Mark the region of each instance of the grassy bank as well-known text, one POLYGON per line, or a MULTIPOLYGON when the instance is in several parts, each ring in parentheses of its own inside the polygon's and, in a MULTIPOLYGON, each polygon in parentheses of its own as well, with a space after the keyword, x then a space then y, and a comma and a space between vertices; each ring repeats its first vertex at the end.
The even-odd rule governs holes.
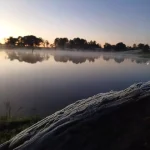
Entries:
POLYGON ((32 125, 40 120, 41 120, 41 118, 37 116, 33 116, 35 117, 21 117, 23 118, 16 117, 18 118, 14 117, 9 118, 5 117, 0 117, 0 144, 5 142, 6 141, 10 139, 23 130, 32 125))

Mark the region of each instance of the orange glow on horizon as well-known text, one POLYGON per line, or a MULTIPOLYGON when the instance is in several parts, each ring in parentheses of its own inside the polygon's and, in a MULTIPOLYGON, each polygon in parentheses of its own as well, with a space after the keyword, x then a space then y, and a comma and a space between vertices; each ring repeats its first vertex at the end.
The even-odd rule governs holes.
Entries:
POLYGON ((2 21, 0 25, 0 42, 3 43, 4 43, 4 39, 10 37, 10 36, 17 37, 20 35, 23 35, 28 33, 26 31, 22 29, 17 26, 13 25, 15 24, 9 24, 11 23, 7 22, 2 21))

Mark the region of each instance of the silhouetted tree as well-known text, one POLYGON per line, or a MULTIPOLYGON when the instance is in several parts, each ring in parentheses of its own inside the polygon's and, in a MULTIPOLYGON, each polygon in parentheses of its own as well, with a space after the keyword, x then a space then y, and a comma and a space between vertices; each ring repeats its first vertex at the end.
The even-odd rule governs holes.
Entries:
POLYGON ((46 47, 48 47, 50 43, 49 43, 47 39, 45 42, 46 47))
POLYGON ((133 44, 133 49, 136 50, 137 49, 137 45, 135 44, 133 44))
POLYGON ((112 48, 112 45, 108 43, 105 43, 104 48, 104 49, 109 50, 113 49, 112 48))
POLYGON ((15 46, 17 43, 18 39, 16 38, 11 37, 7 38, 5 43, 6 45, 15 46))
POLYGON ((142 50, 144 48, 144 44, 140 43, 139 45, 138 43, 138 48, 142 50))
POLYGON ((126 50, 126 45, 124 43, 120 42, 121 43, 117 43, 115 47, 115 50, 119 51, 124 50, 126 50))
POLYGON ((55 44, 50 44, 50 47, 53 48, 55 47, 55 44))
POLYGON ((129 46, 127 46, 127 50, 133 50, 133 47, 129 46))
POLYGON ((142 50, 144 52, 149 52, 149 48, 150 48, 148 44, 145 45, 141 43, 139 44, 138 45, 138 49, 142 50))
POLYGON ((80 39, 80 45, 79 43, 80 46, 79 47, 83 49, 86 47, 87 43, 88 42, 84 39, 80 39))
POLYGON ((144 46, 142 50, 145 52, 149 52, 149 48, 150 48, 148 44, 144 45, 144 46))
MULTIPOLYGON (((57 48, 66 49, 64 48, 77 49, 90 49, 94 51, 95 50, 99 50, 100 47, 101 49, 101 45, 99 44, 95 41, 89 41, 89 42, 85 39, 77 37, 77 38, 72 39, 68 40, 68 38, 57 38, 54 40, 54 44, 49 45, 51 44, 46 40, 41 39, 43 38, 39 38, 33 35, 29 35, 25 36, 19 36, 18 38, 10 37, 6 39, 5 40, 5 44, 9 46, 13 46, 30 47, 38 47, 42 45, 45 47, 49 47, 48 46, 57 48)), ((145 45, 141 43, 137 45, 135 44, 133 44, 133 47, 129 46, 127 46, 123 43, 121 42, 114 45, 110 45, 112 44, 106 43, 104 45, 104 49, 106 50, 110 50, 123 51, 127 49, 129 50, 133 50, 140 49, 144 51, 145 52, 149 52, 149 45, 145 45)))
POLYGON ((62 38, 60 43, 62 48, 64 49, 68 41, 68 38, 62 38))
POLYGON ((101 48, 101 46, 94 41, 87 42, 87 40, 82 38, 81 39, 77 37, 77 38, 72 39, 74 40, 69 40, 66 38, 56 38, 54 41, 55 46, 57 49, 57 47, 61 48, 65 48, 66 47, 72 49, 72 48, 79 49, 90 49, 101 48))
POLYGON ((20 35, 17 39, 17 45, 20 46, 24 46, 24 42, 22 37, 20 35))
POLYGON ((55 46, 56 48, 60 48, 64 49, 68 41, 68 38, 56 38, 54 41, 55 46))
POLYGON ((36 36, 30 35, 29 36, 25 36, 23 37, 24 45, 27 46, 32 46, 30 47, 37 46, 41 46, 39 45, 43 44, 43 42, 44 42, 42 38, 37 38, 36 36))
POLYGON ((69 40, 68 44, 69 46, 68 45, 69 48, 84 49, 90 49, 101 48, 101 46, 100 45, 95 42, 97 41, 93 41, 87 42, 87 40, 82 38, 81 39, 77 37, 77 38, 72 39, 74 40, 69 40))
POLYGON ((69 49, 75 48, 75 44, 74 40, 69 40, 68 44, 68 48, 71 48, 69 49))
POLYGON ((5 40, 5 44, 7 45, 18 46, 28 46, 32 47, 37 46, 38 47, 39 46, 44 42, 42 38, 37 38, 36 36, 30 35, 28 36, 21 37, 20 35, 18 38, 16 38, 10 37, 5 40))
POLYGON ((56 47, 58 47, 59 43, 59 38, 56 38, 54 41, 55 48, 56 47))
POLYGON ((95 42, 97 41, 91 41, 89 42, 88 43, 88 48, 91 49, 101 48, 101 46, 100 45, 95 42))
POLYGON ((75 38, 73 39, 75 48, 79 49, 80 47, 80 38, 75 38))

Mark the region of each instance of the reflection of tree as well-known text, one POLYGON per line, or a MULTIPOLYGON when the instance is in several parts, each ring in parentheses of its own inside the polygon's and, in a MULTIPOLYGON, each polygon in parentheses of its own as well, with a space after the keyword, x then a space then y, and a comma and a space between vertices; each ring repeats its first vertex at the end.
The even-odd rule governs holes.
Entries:
POLYGON ((88 58, 86 59, 90 62, 94 62, 96 58, 94 58, 90 57, 92 58, 88 58))
POLYGON ((136 63, 139 64, 143 64, 144 62, 144 64, 150 61, 149 59, 142 59, 138 58, 134 59, 132 57, 131 61, 136 63))
POLYGON ((84 57, 80 56, 63 56, 58 55, 54 56, 55 61, 58 62, 66 62, 70 61, 76 64, 80 64, 86 62, 87 59, 89 62, 94 62, 96 58, 97 59, 99 57, 94 57, 90 56, 92 57, 88 56, 89 57, 82 56, 84 57))
POLYGON ((146 63, 149 61, 150 61, 149 59, 142 58, 138 57, 133 58, 130 56, 131 57, 126 56, 122 56, 108 55, 103 55, 103 60, 110 61, 108 60, 113 59, 116 63, 120 63, 124 62, 125 59, 127 59, 131 61, 132 62, 136 62, 137 64, 146 63))
POLYGON ((124 58, 114 58, 114 61, 118 63, 122 63, 124 60, 124 58))
POLYGON ((147 60, 141 60, 139 59, 138 61, 138 59, 134 61, 138 64, 147 63, 149 61, 147 60))
POLYGON ((36 54, 32 53, 24 52, 25 53, 21 52, 16 52, 12 51, 14 52, 7 52, 8 58, 9 59, 12 61, 15 60, 19 60, 21 62, 25 62, 33 64, 38 62, 42 62, 42 61, 50 59, 49 58, 49 56, 47 55, 43 55, 43 56, 39 54, 35 53, 36 54))
MULTIPOLYGON (((33 64, 39 62, 41 62, 45 60, 48 60, 50 56, 51 55, 46 52, 46 55, 45 53, 41 53, 34 51, 36 52, 32 53, 28 51, 8 51, 7 53, 8 57, 7 58, 11 60, 17 60, 21 62, 25 62, 33 64)), ((100 57, 100 54, 81 54, 77 52, 78 53, 72 53, 68 52, 64 54, 60 53, 58 53, 50 54, 54 56, 54 60, 57 62, 63 62, 65 63, 69 61, 75 64, 79 64, 84 63, 87 61, 89 62, 93 62, 100 57)), ((109 55, 104 53, 102 57, 104 61, 109 61, 113 59, 116 63, 120 63, 124 62, 125 59, 129 59, 132 62, 134 62, 138 64, 150 62, 149 58, 145 58, 135 57, 136 58, 131 57, 124 55, 126 56, 116 56, 111 54, 109 55)))
POLYGON ((103 56, 103 59, 107 61, 111 60, 110 59, 110 57, 108 56, 103 56))
POLYGON ((122 58, 114 56, 112 56, 106 55, 108 56, 103 55, 103 60, 108 61, 111 59, 112 59, 116 62, 118 63, 122 63, 123 62, 125 58, 122 57, 122 58))

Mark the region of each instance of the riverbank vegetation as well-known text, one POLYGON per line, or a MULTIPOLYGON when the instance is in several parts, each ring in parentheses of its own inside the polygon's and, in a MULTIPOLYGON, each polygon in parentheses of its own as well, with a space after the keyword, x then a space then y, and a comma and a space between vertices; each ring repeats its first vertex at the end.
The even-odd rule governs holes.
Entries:
MULTIPOLYGON (((38 48, 43 47, 48 48, 52 48, 66 50, 64 49, 77 50, 82 50, 101 51, 117 51, 136 50, 141 50, 144 52, 150 52, 150 46, 147 44, 140 43, 138 44, 133 44, 133 46, 128 46, 122 42, 120 42, 115 45, 113 45, 109 43, 105 43, 104 46, 103 46, 95 41, 88 41, 85 39, 77 37, 78 38, 69 39, 65 37, 63 38, 57 38, 51 43, 47 40, 42 39, 44 38, 33 36, 35 35, 29 35, 25 36, 19 36, 16 38, 13 37, 5 38, 5 42, 3 45, 9 48, 23 47, 30 48, 38 48)), ((2 47, 2 43, 0 46, 2 47)))
POLYGON ((39 121, 41 118, 37 116, 27 117, 9 117, 9 118, 5 116, 1 116, 3 117, 0 117, 0 144, 5 142, 12 138, 12 137, 16 135, 20 132, 32 125, 39 121))
MULTIPOLYGON (((5 111, 4 115, 0 116, 0 144, 5 142, 6 141, 7 141, 20 132, 30 126, 34 124, 40 120, 42 120, 40 119, 42 118, 37 115, 32 116, 28 117, 21 117, 13 116, 12 113, 12 105, 10 101, 5 101, 4 104, 3 108, 4 106, 5 111)), ((21 107, 16 111, 19 113, 21 109, 21 107)))

